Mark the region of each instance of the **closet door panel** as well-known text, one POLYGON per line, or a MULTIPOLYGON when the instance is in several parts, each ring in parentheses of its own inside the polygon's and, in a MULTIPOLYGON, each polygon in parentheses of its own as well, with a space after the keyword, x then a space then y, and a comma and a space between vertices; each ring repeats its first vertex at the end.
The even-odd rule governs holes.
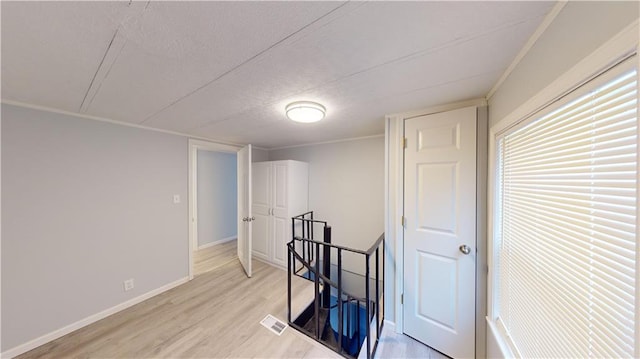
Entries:
POLYGON ((288 240, 289 232, 291 232, 287 230, 291 225, 291 219, 287 219, 286 217, 279 217, 275 216, 273 221, 274 227, 275 237, 273 243, 273 263, 281 266, 286 267, 287 263, 287 256, 286 244, 288 240))
POLYGON ((276 163, 273 167, 273 176, 274 184, 273 188, 274 192, 274 200, 273 207, 274 207, 276 216, 287 216, 288 196, 288 178, 287 174, 288 170, 288 167, 286 163, 276 163))
POLYGON ((286 245, 291 239, 291 217, 304 213, 307 209, 308 189, 308 177, 306 164, 294 161, 274 161, 254 163, 253 170, 253 211, 255 219, 253 223, 253 252, 256 257, 285 268, 287 264, 287 250, 286 245))
POLYGON ((254 212, 253 214, 255 219, 252 224, 253 226, 253 240, 252 249, 253 255, 260 259, 267 260, 269 259, 269 244, 268 246, 269 221, 270 217, 265 215, 258 214, 254 212))
POLYGON ((269 247, 270 228, 269 224, 271 216, 270 214, 271 210, 271 188, 270 167, 269 163, 254 163, 252 167, 252 213, 255 218, 253 222, 253 233, 252 252, 256 257, 264 260, 268 260, 270 255, 269 251, 269 247))

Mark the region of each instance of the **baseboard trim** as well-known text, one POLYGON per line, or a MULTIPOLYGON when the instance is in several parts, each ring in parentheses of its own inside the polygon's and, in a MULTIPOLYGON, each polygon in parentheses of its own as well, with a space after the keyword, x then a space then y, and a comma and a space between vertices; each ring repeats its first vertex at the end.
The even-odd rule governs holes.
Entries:
POLYGON ((263 263, 278 269, 286 271, 288 270, 286 266, 282 266, 278 264, 272 262, 266 259, 261 258, 254 255, 252 255, 252 259, 255 260, 257 260, 263 263))
POLYGON ((220 244, 228 242, 237 239, 237 236, 233 236, 225 238, 213 242, 207 243, 198 247, 197 249, 199 250, 207 248, 220 244))
POLYGON ((176 281, 172 282, 112 307, 92 315, 73 323, 32 340, 0 353, 0 357, 4 359, 9 359, 17 356, 63 336, 114 314, 178 286, 189 281, 189 277, 185 277, 176 281))
POLYGON ((384 319, 384 326, 385 328, 390 330, 395 333, 396 331, 396 323, 393 321, 389 321, 391 320, 384 319))
POLYGON ((507 358, 512 358, 516 357, 512 351, 510 346, 501 333, 499 329, 494 320, 491 320, 487 315, 486 319, 487 327, 487 358, 494 358, 498 359, 507 358))

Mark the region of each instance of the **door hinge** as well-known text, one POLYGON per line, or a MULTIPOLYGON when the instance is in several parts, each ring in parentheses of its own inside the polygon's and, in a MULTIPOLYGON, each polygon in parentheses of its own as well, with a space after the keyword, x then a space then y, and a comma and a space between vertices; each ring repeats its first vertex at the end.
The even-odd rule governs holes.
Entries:
POLYGON ((405 136, 402 141, 402 148, 405 149, 407 148, 407 139, 405 136))
POLYGON ((400 300, 401 304, 403 304, 403 300, 404 294, 401 294, 401 296, 400 300))
POLYGON ((406 219, 403 215, 401 218, 401 222, 403 229, 406 225, 406 219))

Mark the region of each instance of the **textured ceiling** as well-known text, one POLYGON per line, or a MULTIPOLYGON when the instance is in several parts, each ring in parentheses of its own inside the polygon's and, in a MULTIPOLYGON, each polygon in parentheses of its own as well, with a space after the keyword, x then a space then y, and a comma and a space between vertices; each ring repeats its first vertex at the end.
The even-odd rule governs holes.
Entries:
POLYGON ((2 1, 2 99, 86 114, 238 144, 250 143, 268 148, 380 134, 384 132, 384 115, 485 96, 555 3, 551 2, 157 2, 12 2, 2 1), (296 124, 284 117, 284 105, 295 100, 312 100, 325 104, 328 118, 316 124, 296 124))

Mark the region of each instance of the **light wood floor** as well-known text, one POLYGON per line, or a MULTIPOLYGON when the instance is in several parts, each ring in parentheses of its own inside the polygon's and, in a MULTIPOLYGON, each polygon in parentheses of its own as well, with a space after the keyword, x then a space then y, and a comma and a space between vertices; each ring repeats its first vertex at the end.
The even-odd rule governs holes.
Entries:
POLYGON ((234 240, 206 248, 198 250, 194 252, 194 275, 199 275, 220 267, 224 265, 237 260, 237 240, 234 240))
MULTIPOLYGON (((291 328, 287 328, 281 336, 275 335, 259 323, 268 313, 286 322, 287 276, 286 272, 258 261, 253 260, 253 278, 246 278, 238 260, 234 258, 199 275, 189 282, 19 356, 20 359, 35 358, 284 358, 342 358, 337 354, 291 328)), ((390 329, 385 328, 376 354, 377 358, 445 358, 436 352, 406 336, 393 334, 390 329)), ((294 312, 302 308, 313 294, 312 283, 298 278, 294 278, 294 312)), ((230 248, 217 246, 222 253, 230 248)))
POLYGON ((382 333, 375 355, 376 358, 410 358, 433 359, 448 359, 448 357, 435 350, 428 347, 408 336, 400 334, 396 334, 391 327, 384 327, 382 333))
MULTIPOLYGON (((237 259, 201 275, 189 282, 24 354, 18 358, 239 358, 259 357, 339 358, 338 355, 289 327, 281 336, 275 335, 259 323, 268 313, 286 321, 286 295, 287 287, 286 272, 257 261, 253 262, 253 277, 247 279, 237 259)), ((302 280, 292 283, 299 291, 309 282, 302 280)))

